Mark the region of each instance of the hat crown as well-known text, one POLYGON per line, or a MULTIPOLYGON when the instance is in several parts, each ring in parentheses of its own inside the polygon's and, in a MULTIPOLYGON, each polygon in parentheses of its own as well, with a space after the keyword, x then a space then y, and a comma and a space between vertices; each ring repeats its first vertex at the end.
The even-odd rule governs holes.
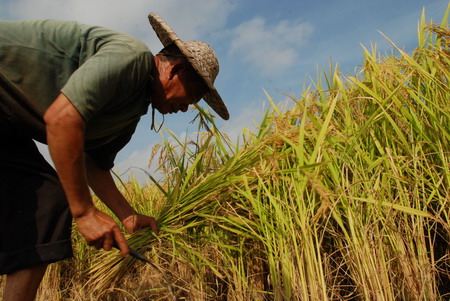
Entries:
POLYGON ((186 41, 188 42, 183 42, 190 53, 192 57, 187 57, 193 65, 197 65, 193 67, 199 72, 201 76, 208 79, 212 82, 213 84, 219 72, 219 63, 217 57, 215 53, 209 45, 205 43, 197 41, 186 41))

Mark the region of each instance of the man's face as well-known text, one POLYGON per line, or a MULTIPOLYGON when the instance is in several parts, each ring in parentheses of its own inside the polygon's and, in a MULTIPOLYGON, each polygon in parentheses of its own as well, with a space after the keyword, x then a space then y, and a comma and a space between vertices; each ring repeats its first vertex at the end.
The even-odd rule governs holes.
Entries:
POLYGON ((205 86, 197 80, 193 80, 189 77, 189 73, 186 68, 179 68, 172 66, 161 74, 160 72, 160 86, 154 94, 152 98, 152 102, 155 108, 162 114, 170 114, 180 112, 186 112, 190 104, 193 104, 198 102, 206 92, 205 86))
POLYGON ((179 82, 181 81, 173 81, 169 86, 164 89, 164 96, 153 100, 153 104, 158 111, 163 114, 170 114, 180 112, 178 111, 186 112, 190 104, 198 102, 200 98, 196 99, 192 98, 188 92, 186 87, 179 82))

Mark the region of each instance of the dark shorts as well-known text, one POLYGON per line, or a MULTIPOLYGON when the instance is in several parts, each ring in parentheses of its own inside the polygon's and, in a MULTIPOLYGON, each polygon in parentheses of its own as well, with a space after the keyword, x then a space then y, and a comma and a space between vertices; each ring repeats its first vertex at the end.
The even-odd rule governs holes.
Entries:
POLYGON ((3 120, 0 111, 0 274, 7 274, 25 268, 31 267, 41 263, 49 263, 72 257, 72 250, 70 237, 72 220, 65 195, 63 191, 56 173, 39 152, 33 140, 17 132, 3 120))

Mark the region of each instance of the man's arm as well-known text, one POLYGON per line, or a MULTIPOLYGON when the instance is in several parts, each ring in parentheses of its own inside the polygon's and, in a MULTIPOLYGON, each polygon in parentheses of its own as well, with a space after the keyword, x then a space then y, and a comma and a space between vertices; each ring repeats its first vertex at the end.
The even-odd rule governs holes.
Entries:
POLYGON ((85 124, 83 118, 65 95, 60 94, 44 114, 44 120, 46 125, 47 141, 50 153, 62 185, 67 197, 70 209, 80 232, 89 244, 109 250, 112 248, 114 241, 116 241, 124 256, 129 255, 129 248, 125 239, 118 226, 112 218, 98 210, 93 204, 88 185, 86 175, 86 168, 84 156, 84 136, 85 124))
POLYGON ((127 231, 131 233, 143 227, 150 227, 156 234, 158 231, 156 220, 152 217, 142 215, 136 213, 118 189, 115 183, 110 171, 99 168, 93 159, 86 153, 86 158, 87 174, 89 185, 93 190, 94 192, 114 213, 124 225, 127 231))

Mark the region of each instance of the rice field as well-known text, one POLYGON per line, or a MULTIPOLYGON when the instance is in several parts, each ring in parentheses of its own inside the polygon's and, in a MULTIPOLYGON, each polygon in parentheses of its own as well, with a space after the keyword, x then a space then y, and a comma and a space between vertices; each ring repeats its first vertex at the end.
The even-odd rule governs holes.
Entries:
POLYGON ((290 96, 287 103, 277 105, 268 94, 270 106, 256 132, 244 131, 238 142, 233 142, 217 129, 211 115, 199 107, 198 134, 183 140, 171 133, 153 152, 159 156, 163 179, 144 186, 135 181, 118 184, 138 212, 157 217, 161 232, 157 237, 147 229, 128 236, 129 245, 148 256, 154 266, 146 265, 132 258, 123 259, 118 251, 104 252, 88 247, 75 229, 73 233, 74 258, 50 266, 38 294, 38 300, 450 300, 450 86, 450 34, 447 11, 441 24, 426 23, 424 15, 420 22, 417 47, 413 53, 406 53, 392 42, 396 55, 381 56, 375 47, 363 49, 365 58, 360 72, 353 75, 340 74, 338 66, 330 66, 298 97, 290 96))

